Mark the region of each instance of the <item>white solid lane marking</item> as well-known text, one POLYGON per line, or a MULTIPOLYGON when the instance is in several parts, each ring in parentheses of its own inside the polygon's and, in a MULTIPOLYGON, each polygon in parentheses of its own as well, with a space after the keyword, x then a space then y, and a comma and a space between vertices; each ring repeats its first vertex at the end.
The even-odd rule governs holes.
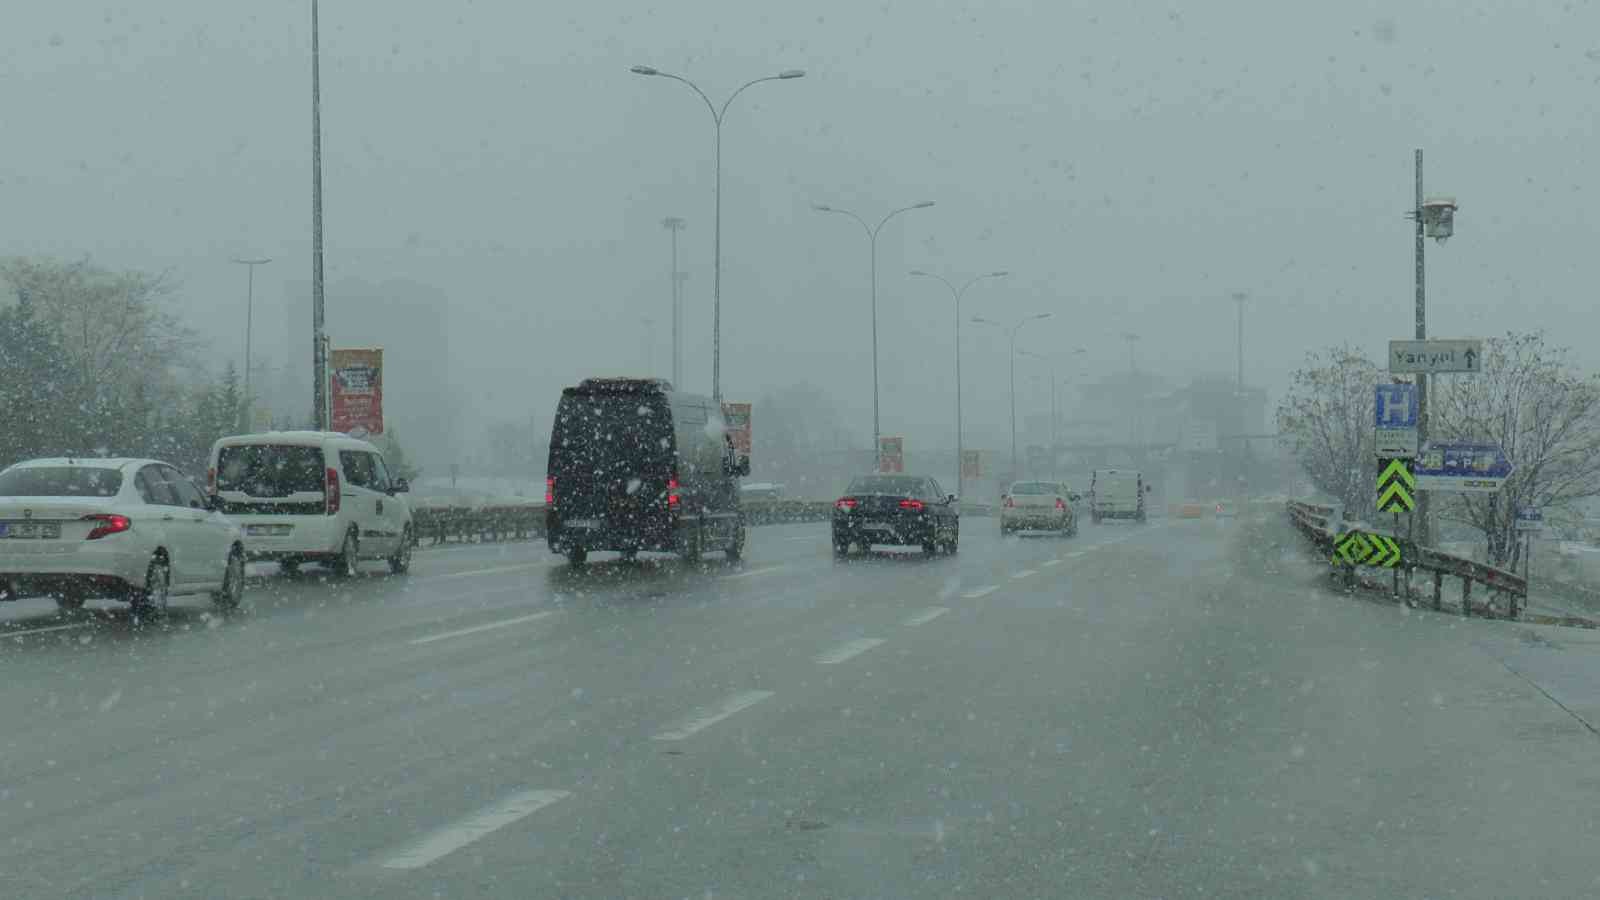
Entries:
POLYGON ((735 694, 717 705, 696 710, 691 716, 675 727, 654 735, 652 739, 660 741, 675 741, 684 740, 717 723, 774 695, 772 691, 755 690, 735 694))
POLYGON ((917 627, 925 624, 948 612, 948 608, 944 607, 933 607, 911 617, 904 622, 905 627, 917 627))
POLYGON ((90 622, 78 623, 21 630, 0 632, 0 637, 16 637, 89 627, 96 623, 90 622))
POLYGON ((1075 551, 1068 554, 1066 558, 1073 559, 1081 557, 1086 554, 1087 551, 1075 551))
POLYGON ((1030 577, 1037 574, 1037 570, 1025 569, 1015 573, 1010 577, 1014 580, 1018 580, 1030 577))
POLYGON ((967 593, 963 595, 963 599, 978 599, 988 595, 998 590, 998 586, 988 586, 967 593))
POLYGON ((543 562, 494 567, 456 572, 433 576, 425 580, 447 579, 469 577, 520 571, 548 567, 554 563, 550 561, 543 562))
POLYGON ((570 792, 557 790, 529 790, 512 795, 463 820, 442 828, 385 860, 381 866, 390 869, 416 869, 427 865, 497 830, 520 820, 543 808, 570 796, 570 792))
POLYGON ((776 572, 785 568, 785 566, 777 565, 758 569, 748 570, 721 576, 726 580, 743 578, 772 573, 776 572))
POLYGON ((546 610, 537 613, 489 623, 414 639, 407 643, 414 645, 421 645, 448 639, 515 625, 544 618, 553 614, 554 610, 546 610))
POLYGON ((1061 558, 1047 560, 1042 564, 1046 567, 1053 567, 1059 565, 1064 561, 1061 558))
POLYGON ((822 665, 833 665, 842 663, 884 643, 884 639, 870 638, 858 638, 844 643, 837 647, 816 657, 815 662, 822 665))

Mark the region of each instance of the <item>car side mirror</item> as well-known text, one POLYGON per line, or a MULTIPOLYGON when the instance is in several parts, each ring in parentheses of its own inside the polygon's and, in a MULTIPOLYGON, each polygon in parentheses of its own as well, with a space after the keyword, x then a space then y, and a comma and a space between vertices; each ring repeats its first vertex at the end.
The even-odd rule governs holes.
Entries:
POLYGON ((1068 498, 1070 502, 1078 502, 1082 499, 1081 495, 1076 493, 1071 493, 1068 498))
POLYGON ((953 493, 947 495, 946 500, 947 504, 956 504, 958 501, 958 495, 953 493))
POLYGON ((222 498, 216 494, 205 494, 204 508, 210 511, 218 512, 222 510, 223 504, 222 498))
POLYGON ((392 484, 392 489, 394 493, 405 493, 410 491, 410 486, 408 480, 403 478, 397 478, 392 484))

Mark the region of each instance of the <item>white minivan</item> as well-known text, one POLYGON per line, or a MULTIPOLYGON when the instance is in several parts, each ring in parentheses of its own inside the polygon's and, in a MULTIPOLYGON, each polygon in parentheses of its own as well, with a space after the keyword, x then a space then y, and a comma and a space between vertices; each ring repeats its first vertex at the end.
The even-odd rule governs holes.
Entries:
POLYGON ((246 554, 250 559, 274 561, 291 573, 303 562, 317 562, 347 577, 355 574, 360 560, 386 560, 394 574, 408 571, 414 544, 413 514, 405 496, 410 485, 390 473, 380 452, 373 444, 337 432, 283 431, 221 438, 212 446, 207 484, 221 511, 242 526, 246 554))

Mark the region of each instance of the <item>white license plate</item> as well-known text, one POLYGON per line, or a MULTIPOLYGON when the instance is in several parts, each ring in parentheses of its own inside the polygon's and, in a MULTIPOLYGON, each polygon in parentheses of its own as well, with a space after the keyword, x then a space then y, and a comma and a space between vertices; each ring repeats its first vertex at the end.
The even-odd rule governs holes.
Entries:
POLYGON ((565 522, 565 526, 570 528, 591 529, 597 529, 601 527, 601 520, 597 519, 573 519, 565 522))
POLYGON ((884 524, 871 523, 873 524, 866 524, 862 526, 864 530, 871 531, 887 532, 892 530, 891 526, 884 524))
POLYGON ((246 534, 252 536, 286 536, 292 533, 293 526, 289 525, 250 525, 246 527, 246 534))
POLYGON ((0 538, 27 539, 60 539, 60 527, 58 523, 12 522, 0 522, 0 538))

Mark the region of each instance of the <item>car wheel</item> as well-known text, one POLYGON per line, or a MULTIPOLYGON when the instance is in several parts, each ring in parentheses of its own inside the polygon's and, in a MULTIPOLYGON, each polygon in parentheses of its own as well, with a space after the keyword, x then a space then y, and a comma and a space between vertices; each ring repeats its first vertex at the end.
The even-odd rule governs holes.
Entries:
POLYGON ((354 578, 358 573, 359 540, 353 530, 346 534, 338 555, 333 562, 333 568, 336 575, 341 578, 354 578))
POLYGON ((742 522, 737 527, 737 532, 734 540, 725 551, 726 557, 729 561, 739 561, 742 557, 743 550, 746 540, 746 532, 742 522))
POLYGON ((129 601, 133 611, 137 616, 160 617, 165 615, 168 609, 170 597, 170 569, 165 559, 158 557, 150 562, 143 585, 135 588, 130 592, 129 601))
POLYGON ((213 602, 216 607, 223 610, 232 610, 239 607, 243 598, 245 574, 245 561, 241 551, 235 547, 230 553, 226 564, 222 589, 213 593, 213 602))
POLYGON ((401 544, 394 555, 390 557, 388 561, 392 574, 401 575, 408 573, 414 550, 414 539, 412 525, 407 525, 404 531, 401 544))
POLYGON ((833 552, 834 556, 839 557, 847 556, 849 551, 849 543, 835 540, 832 544, 833 552))
POLYGON ((566 555, 569 561, 572 566, 581 566, 585 563, 587 555, 587 549, 580 547, 573 547, 568 549, 566 555))

